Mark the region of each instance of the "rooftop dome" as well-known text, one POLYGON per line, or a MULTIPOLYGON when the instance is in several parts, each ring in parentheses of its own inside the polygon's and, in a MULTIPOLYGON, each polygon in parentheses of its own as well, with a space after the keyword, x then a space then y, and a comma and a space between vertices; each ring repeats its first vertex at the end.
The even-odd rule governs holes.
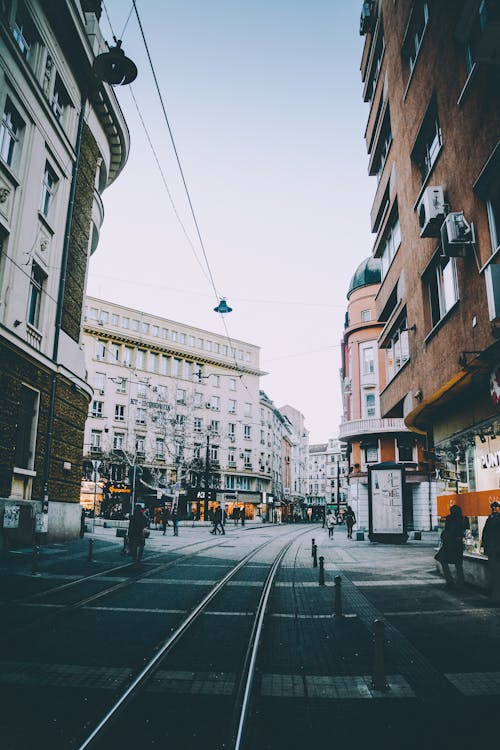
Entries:
POLYGON ((349 298, 353 291, 368 285, 376 284, 380 284, 381 280, 381 264, 380 259, 370 256, 361 263, 356 270, 351 280, 347 296, 349 298))

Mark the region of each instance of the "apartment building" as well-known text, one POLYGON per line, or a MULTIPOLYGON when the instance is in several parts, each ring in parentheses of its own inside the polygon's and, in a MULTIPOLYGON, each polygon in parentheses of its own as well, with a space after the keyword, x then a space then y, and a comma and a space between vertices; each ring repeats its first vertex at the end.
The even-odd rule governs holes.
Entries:
MULTIPOLYGON (((435 484, 424 459, 424 446, 420 437, 406 427, 403 417, 381 415, 380 396, 386 387, 388 368, 385 352, 378 346, 385 325, 377 319, 376 300, 380 290, 381 263, 378 258, 369 257, 360 264, 352 277, 347 295, 348 302, 344 334, 341 344, 341 384, 343 403, 343 419, 339 431, 339 438, 347 444, 346 452, 349 463, 347 501, 354 509, 359 529, 369 529, 369 490, 368 483, 369 467, 384 462, 403 464, 405 471, 405 516, 408 529, 432 529, 436 522, 435 503, 435 484)), ((401 331, 402 338, 394 349, 394 356, 399 360, 405 356, 407 331, 401 331)))
POLYGON ((279 411, 284 418, 287 425, 290 445, 286 448, 289 458, 289 469, 290 482, 289 489, 289 511, 292 516, 305 517, 308 482, 307 478, 308 464, 309 433, 305 425, 304 415, 298 410, 290 405, 279 406, 279 411))
MULTIPOLYGON (((272 403, 260 390, 260 349, 255 345, 227 338, 221 335, 92 297, 87 297, 84 327, 84 348, 89 380, 93 394, 85 430, 84 459, 84 482, 95 480, 93 461, 98 461, 105 513, 115 508, 118 515, 126 514, 135 500, 140 499, 150 506, 170 500, 178 491, 179 513, 204 519, 218 503, 231 515, 234 506, 244 507, 248 519, 267 513, 266 497, 275 495, 277 503, 282 499, 281 422, 272 403)), ((91 500, 91 488, 86 484, 86 504, 91 500)))
POLYGON ((377 319, 385 323, 378 340, 386 361, 387 380, 380 393, 381 418, 404 419, 407 426, 427 441, 427 459, 440 478, 439 515, 445 515, 451 503, 459 502, 468 516, 477 517, 479 529, 488 511, 488 500, 499 492, 496 455, 499 449, 498 379, 500 351, 500 264, 500 101, 498 94, 500 67, 500 8, 497 0, 444 0, 440 2, 400 0, 363 3, 360 31, 365 37, 361 66, 364 99, 369 107, 366 132, 370 174, 377 178, 371 217, 374 238, 373 256, 381 261, 381 285, 376 297, 377 319))
POLYGON ((80 526, 81 455, 84 426, 92 391, 87 384, 81 341, 82 308, 88 257, 96 248, 103 219, 102 191, 122 172, 129 152, 128 130, 111 85, 99 81, 92 67, 97 56, 108 50, 99 27, 100 2, 80 0, 40 1, 8 0, 0 4, 0 490, 0 547, 30 544, 35 532, 50 540, 76 537, 80 526))

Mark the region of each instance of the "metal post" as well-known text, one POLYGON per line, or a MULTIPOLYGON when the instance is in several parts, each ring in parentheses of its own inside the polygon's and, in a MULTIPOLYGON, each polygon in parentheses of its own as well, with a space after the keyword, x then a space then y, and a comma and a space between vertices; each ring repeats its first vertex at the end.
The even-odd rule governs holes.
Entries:
POLYGON ((334 617, 342 617, 342 609, 341 586, 341 576, 337 575, 334 579, 335 588, 334 609, 334 617))
POLYGON ((93 558, 93 539, 91 538, 87 541, 89 542, 88 549, 88 562, 92 562, 93 558))
POLYGON ((40 574, 38 569, 39 555, 40 549, 39 545, 35 543, 33 546, 32 557, 32 568, 31 572, 33 576, 39 576, 40 574))
POLYGON ((317 545, 315 544, 313 548, 313 567, 317 567, 318 566, 317 553, 317 545))
POLYGON ((372 689, 380 691, 384 691, 388 689, 388 686, 385 675, 384 652, 384 630, 385 626, 383 621, 379 620, 375 620, 373 624, 373 641, 374 647, 373 668, 372 689))
POLYGON ((324 563, 324 556, 320 556, 319 559, 319 584, 320 586, 325 584, 324 563))
POLYGON ((210 472, 210 447, 209 434, 207 434, 206 439, 206 446, 205 469, 205 484, 204 507, 204 521, 207 521, 209 517, 209 494, 210 472))
POLYGON ((314 556, 315 540, 313 537, 312 539, 311 555, 312 557, 314 556))

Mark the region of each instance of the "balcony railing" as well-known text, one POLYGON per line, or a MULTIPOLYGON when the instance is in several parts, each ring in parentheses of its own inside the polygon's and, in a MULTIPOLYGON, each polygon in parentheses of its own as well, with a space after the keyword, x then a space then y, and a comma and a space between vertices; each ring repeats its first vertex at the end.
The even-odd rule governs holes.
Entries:
POLYGON ((381 433, 402 432, 410 432, 405 425, 403 418, 369 418, 365 419, 353 420, 340 424, 339 439, 341 440, 358 436, 381 433))

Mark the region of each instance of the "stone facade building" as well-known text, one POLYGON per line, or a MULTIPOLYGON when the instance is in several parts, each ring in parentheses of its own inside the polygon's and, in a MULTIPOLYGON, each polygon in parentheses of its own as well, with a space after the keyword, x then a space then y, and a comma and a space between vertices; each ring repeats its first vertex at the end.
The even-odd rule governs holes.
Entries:
POLYGON ((0 527, 0 547, 29 543, 36 529, 48 540, 76 537, 81 522, 79 501, 83 431, 92 389, 87 384, 81 340, 82 309, 88 259, 96 247, 103 216, 101 193, 122 171, 129 151, 129 133, 112 88, 96 79, 92 66, 97 55, 107 50, 99 28, 100 3, 73 0, 45 1, 6 0, 0 4, 0 303, 0 527))

